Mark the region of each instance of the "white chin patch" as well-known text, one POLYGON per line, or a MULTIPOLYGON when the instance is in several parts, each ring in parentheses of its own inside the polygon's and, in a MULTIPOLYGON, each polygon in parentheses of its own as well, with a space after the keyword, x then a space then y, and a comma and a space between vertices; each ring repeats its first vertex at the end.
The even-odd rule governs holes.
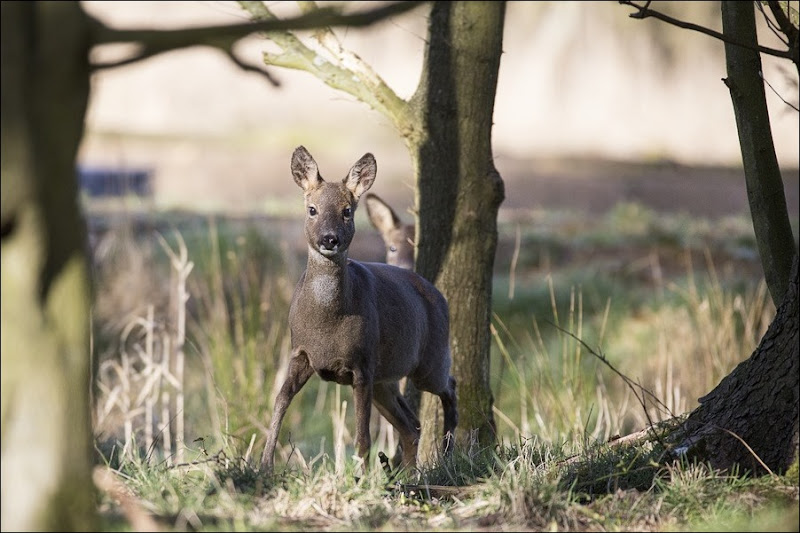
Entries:
POLYGON ((318 250, 320 254, 326 257, 332 257, 338 254, 339 248, 337 245, 335 248, 331 250, 332 249, 319 248, 318 250))

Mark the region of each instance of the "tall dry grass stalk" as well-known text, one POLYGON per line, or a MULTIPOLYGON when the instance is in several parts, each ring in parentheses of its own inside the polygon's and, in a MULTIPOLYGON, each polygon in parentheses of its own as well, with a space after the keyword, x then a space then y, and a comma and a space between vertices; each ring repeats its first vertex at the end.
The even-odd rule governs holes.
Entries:
MULTIPOLYGON (((709 253, 706 250, 707 280, 699 281, 691 265, 691 257, 687 258, 688 270, 686 285, 670 282, 666 291, 675 297, 679 305, 663 306, 648 312, 641 320, 647 323, 639 333, 640 338, 655 339, 653 353, 640 364, 626 370, 636 376, 660 398, 668 409, 651 408, 649 415, 655 422, 692 410, 698 405, 697 399, 710 391, 741 362, 749 358, 774 317, 775 309, 768 295, 766 284, 762 279, 755 285, 736 290, 726 287, 719 278, 709 253)), ((632 419, 637 426, 645 423, 646 416, 640 411, 632 411, 632 419)))
MULTIPOLYGON (((186 304, 190 297, 187 291, 187 280, 194 266, 193 262, 189 260, 187 247, 180 233, 176 231, 175 235, 178 243, 178 253, 176 254, 161 235, 157 234, 160 244, 169 257, 172 270, 175 291, 174 310, 176 319, 173 351, 175 358, 174 372, 176 393, 175 408, 176 443, 181 443, 176 448, 176 461, 180 463, 184 461, 185 426, 184 421, 184 392, 183 388, 184 380, 185 358, 184 348, 186 337, 186 304)), ((165 375, 170 375, 168 360, 170 351, 165 348, 165 375)), ((165 448, 170 440, 165 436, 165 448)), ((168 458, 171 454, 166 454, 168 458)))
MULTIPOLYGON (((562 334, 557 342, 549 342, 540 325, 539 319, 532 317, 532 330, 527 332, 524 339, 519 339, 519 332, 511 332, 500 317, 495 315, 491 330, 498 350, 510 375, 510 390, 516 391, 518 413, 505 413, 496 405, 493 412, 511 429, 515 443, 528 439, 534 434, 546 441, 555 442, 568 438, 580 442, 589 439, 607 438, 619 430, 620 413, 610 401, 603 384, 598 384, 595 374, 596 362, 590 359, 583 345, 574 338, 562 334), (589 419, 595 420, 592 426, 588 426, 589 419), (514 358, 513 352, 521 354, 514 358)), ((571 287, 568 311, 564 317, 559 315, 553 279, 548 277, 552 320, 546 320, 556 327, 574 332, 579 339, 584 333, 583 297, 581 291, 571 287)), ((607 305, 599 327, 601 340, 605 332, 608 313, 607 305)))
POLYGON ((160 234, 159 241, 169 257, 173 273, 173 286, 176 294, 172 327, 167 327, 168 320, 156 321, 153 305, 148 305, 146 317, 134 317, 125 327, 120 335, 119 359, 112 358, 100 363, 97 379, 98 396, 95 408, 95 432, 99 434, 112 433, 119 417, 123 420, 123 459, 133 460, 137 443, 144 442, 144 452, 148 457, 156 451, 157 443, 161 442, 161 454, 168 464, 183 462, 185 445, 184 383, 186 315, 186 303, 189 298, 186 283, 193 266, 182 236, 176 231, 179 252, 175 254, 160 234))
POLYGON ((331 417, 333 422, 334 440, 333 438, 335 471, 338 475, 344 472, 346 456, 345 451, 346 447, 345 440, 347 434, 348 434, 346 421, 347 407, 347 401, 341 401, 341 386, 337 384, 335 387, 335 399, 332 406, 331 417))
POLYGON ((284 252, 277 250, 257 232, 251 230, 242 235, 231 236, 221 230, 213 217, 209 222, 206 247, 202 247, 196 260, 203 266, 191 285, 195 299, 193 336, 207 375, 209 410, 214 418, 211 429, 230 453, 243 453, 253 435, 257 435, 253 448, 260 451, 265 439, 269 414, 273 411, 275 397, 285 377, 291 354, 287 324, 288 304, 294 286, 286 272, 284 252))

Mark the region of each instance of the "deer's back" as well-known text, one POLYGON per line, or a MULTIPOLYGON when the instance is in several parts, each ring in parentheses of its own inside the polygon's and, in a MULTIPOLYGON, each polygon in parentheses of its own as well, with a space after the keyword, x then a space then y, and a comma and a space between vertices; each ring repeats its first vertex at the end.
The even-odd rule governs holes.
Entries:
POLYGON ((441 377, 449 375, 450 360, 449 345, 449 312, 446 300, 434 285, 413 271, 381 263, 362 263, 351 261, 350 268, 359 279, 367 280, 371 278, 371 283, 364 283, 364 287, 374 292, 379 318, 379 354, 375 377, 376 381, 391 381, 407 376, 420 376, 437 382, 442 380, 441 387, 446 385, 441 377))

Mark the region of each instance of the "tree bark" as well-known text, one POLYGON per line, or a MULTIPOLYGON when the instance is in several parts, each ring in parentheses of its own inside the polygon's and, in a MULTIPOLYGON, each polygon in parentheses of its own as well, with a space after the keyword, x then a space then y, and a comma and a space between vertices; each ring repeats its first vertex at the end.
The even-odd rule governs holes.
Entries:
POLYGON ((754 7, 751 2, 722 1, 722 22, 724 35, 753 46, 753 50, 726 43, 725 47, 728 78, 724 80, 730 91, 738 132, 750 208, 758 248, 766 280, 773 302, 779 305, 789 284, 793 256, 797 251, 788 215, 783 183, 774 147, 766 101, 760 55, 755 49, 757 41, 754 7))
POLYGON ((85 232, 78 206, 75 157, 83 130, 83 122, 89 94, 88 47, 88 22, 78 2, 2 2, 2 242, 2 514, 3 531, 42 530, 95 530, 94 491, 91 479, 92 454, 89 394, 90 362, 88 335, 90 293, 85 248, 85 232))
MULTIPOLYGON (((761 73, 760 56, 756 51, 725 43, 728 77, 725 81, 731 93, 739 136, 751 213, 760 255, 771 297, 778 307, 774 320, 751 357, 739 365, 713 390, 700 400, 701 405, 691 413, 680 436, 683 442, 676 448, 680 453, 709 462, 715 469, 728 470, 736 467, 759 475, 768 471, 783 473, 798 455, 798 420, 800 401, 800 380, 798 344, 798 255, 788 218, 782 180, 774 150, 761 73)), ((741 42, 757 44, 753 4, 725 1, 722 5, 723 33, 741 42)))
POLYGON ((736 465, 755 474, 766 473, 764 465, 777 474, 785 472, 798 455, 798 421, 800 401, 800 362, 798 326, 798 255, 794 254, 790 285, 771 325, 751 357, 740 364, 708 394, 700 399, 701 405, 691 413, 687 421, 678 450, 708 462, 716 469, 729 470, 736 465))
MULTIPOLYGON (((493 163, 491 140, 493 110, 502 44, 505 2, 440 2, 434 2, 430 17, 429 45, 426 52, 424 74, 411 104, 421 114, 422 134, 416 141, 414 160, 418 183, 417 191, 416 270, 426 278, 433 280, 448 300, 451 313, 451 346, 459 409, 457 440, 461 445, 491 446, 496 439, 489 377, 492 277, 497 241, 497 213, 504 196, 503 182, 493 163)), ((431 455, 440 439, 441 409, 433 397, 426 394, 423 399, 420 419, 424 422, 420 453, 423 460, 431 455)))

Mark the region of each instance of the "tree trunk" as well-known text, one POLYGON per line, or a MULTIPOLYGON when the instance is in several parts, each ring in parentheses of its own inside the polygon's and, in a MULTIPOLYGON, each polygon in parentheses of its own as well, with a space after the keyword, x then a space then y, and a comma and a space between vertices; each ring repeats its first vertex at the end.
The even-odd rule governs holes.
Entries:
POLYGON ((749 359, 740 364, 711 392, 700 399, 701 405, 691 413, 686 423, 679 450, 686 450, 688 455, 709 462, 715 468, 727 470, 736 465, 755 474, 766 473, 761 461, 774 473, 784 473, 798 455, 798 422, 800 399, 800 363, 798 327, 798 255, 795 253, 790 278, 791 282, 774 320, 755 351, 749 359))
POLYGON ((89 395, 90 361, 88 334, 90 293, 85 252, 85 231, 77 203, 75 157, 82 134, 89 89, 87 19, 77 2, 2 2, 2 233, 2 513, 2 531, 41 530, 95 530, 94 494, 91 479, 92 452, 89 395))
MULTIPOLYGON (((691 413, 680 436, 682 442, 677 449, 692 457, 707 461, 715 468, 729 470, 735 466, 759 475, 768 470, 783 473, 797 457, 800 373, 798 355, 798 255, 788 218, 782 180, 774 150, 761 73, 759 52, 725 43, 728 78, 724 81, 730 90, 738 130, 752 219, 766 280, 773 300, 778 308, 776 316, 754 353, 723 379, 717 387, 700 400, 701 405, 691 413)), ((753 4, 725 1, 722 5, 723 32, 731 38, 756 46, 757 40, 753 4)))
POLYGON ((797 251, 788 215, 783 183, 775 152, 766 102, 760 55, 755 49, 757 42, 754 8, 751 2, 722 1, 723 33, 730 38, 751 45, 753 50, 726 43, 725 47, 728 78, 724 80, 730 91, 737 126, 752 220, 764 274, 773 302, 779 305, 789 284, 793 256, 797 251))
MULTIPOLYGON (((482 448, 495 443, 495 427, 489 378, 492 278, 497 239, 497 213, 504 196, 503 182, 493 163, 491 142, 492 120, 503 33, 505 2, 438 2, 433 4, 430 19, 429 42, 422 81, 410 105, 420 113, 424 127, 420 137, 413 139, 412 149, 418 182, 416 201, 418 211, 416 237, 417 246, 416 271, 437 284, 449 302, 451 319, 451 345, 454 376, 457 382, 459 419, 457 438, 461 445, 477 443, 482 448)), ((419 451, 422 459, 430 457, 441 437, 441 409, 434 397, 425 394, 420 413, 424 427, 419 451)))

